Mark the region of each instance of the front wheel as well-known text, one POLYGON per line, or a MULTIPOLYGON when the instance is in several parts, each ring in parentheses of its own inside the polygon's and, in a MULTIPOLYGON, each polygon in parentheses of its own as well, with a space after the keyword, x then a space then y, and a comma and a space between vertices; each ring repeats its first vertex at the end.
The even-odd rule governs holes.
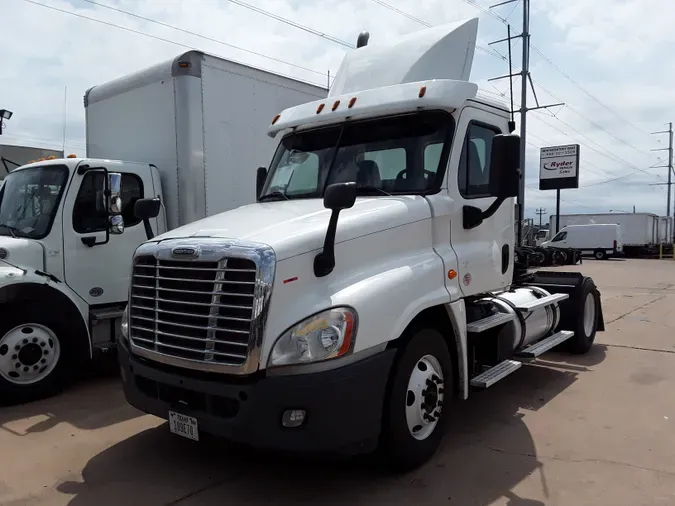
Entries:
POLYGON ((3 311, 4 317, 0 324, 0 404, 8 405, 28 402, 56 394, 64 387, 72 375, 70 364, 73 351, 68 343, 65 325, 48 315, 25 311, 20 308, 12 307, 3 311))
POLYGON ((594 252, 594 257, 598 260, 603 260, 607 258, 607 255, 605 251, 600 249, 599 249, 594 252))
POLYGON ((385 406, 383 430, 379 448, 386 458, 388 465, 399 471, 405 471, 413 469, 428 461, 435 453, 442 439, 443 425, 453 398, 454 386, 452 360, 443 336, 437 330, 428 328, 415 331, 405 347, 400 350, 393 370, 388 397, 385 406))

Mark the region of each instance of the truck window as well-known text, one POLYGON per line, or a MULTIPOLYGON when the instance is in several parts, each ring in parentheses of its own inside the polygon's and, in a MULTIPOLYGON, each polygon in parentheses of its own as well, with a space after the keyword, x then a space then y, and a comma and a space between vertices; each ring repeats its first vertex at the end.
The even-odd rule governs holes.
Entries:
POLYGON ((556 242, 565 240, 567 236, 567 232, 565 231, 566 232, 561 232, 556 235, 552 240, 551 242, 556 242))
POLYGON ((395 148, 387 150, 368 151, 364 153, 364 160, 369 160, 375 162, 380 169, 380 175, 382 179, 387 179, 394 180, 398 174, 406 169, 406 151, 402 148, 395 148))
MULTIPOLYGON (((89 233, 106 230, 107 226, 107 214, 103 204, 100 188, 102 188, 105 175, 102 171, 88 172, 83 178, 76 199, 73 212, 73 229, 78 233, 89 233)), ((136 200, 143 198, 143 189, 142 180, 135 174, 122 173, 122 190, 122 215, 126 229, 141 222, 133 215, 133 208, 136 200)))
POLYGON ((496 127, 470 122, 467 131, 461 154, 458 175, 458 187, 461 195, 467 198, 479 198, 489 196, 488 187, 490 178, 489 169, 492 138, 500 132, 496 127))
MULTIPOLYGON (((444 174, 443 159, 447 160, 447 141, 451 136, 454 126, 452 116, 442 111, 425 111, 388 117, 365 120, 292 133, 283 138, 275 154, 261 198, 279 191, 289 198, 320 198, 327 184, 354 181, 366 195, 379 196, 388 194, 414 194, 441 187, 439 183, 444 174), (289 167, 288 161, 291 151, 297 159, 303 154, 316 161, 316 165, 289 167), (294 182, 297 178, 308 183, 301 185, 294 182)), ((284 199, 283 195, 270 196, 274 199, 284 199)))
POLYGON ((50 232, 68 176, 68 170, 65 166, 57 165, 42 166, 14 171, 5 177, 0 194, 0 235, 14 235, 20 237, 39 239, 46 237, 50 232))

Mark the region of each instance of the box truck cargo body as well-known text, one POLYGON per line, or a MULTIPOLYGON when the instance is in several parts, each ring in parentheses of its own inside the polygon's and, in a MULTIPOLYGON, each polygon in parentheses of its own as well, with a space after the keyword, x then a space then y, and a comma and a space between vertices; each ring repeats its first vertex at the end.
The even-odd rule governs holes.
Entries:
POLYGON ((264 134, 277 110, 326 96, 326 89, 192 50, 171 62, 163 63, 136 74, 94 87, 85 94, 87 145, 87 156, 92 158, 128 160, 153 164, 159 168, 169 229, 255 201, 255 167, 268 165, 277 144, 264 134))
POLYGON ((138 246, 151 236, 256 201, 256 168, 270 164, 277 144, 265 134, 275 114, 280 110, 325 97, 325 89, 192 50, 147 69, 92 88, 85 93, 87 158, 45 159, 17 168, 7 175, 0 190, 0 299, 3 318, 0 322, 0 403, 21 402, 52 394, 62 388, 85 361, 91 358, 96 350, 113 350, 129 291, 131 257, 138 246), (136 206, 151 205, 160 211, 151 218, 138 218, 136 206), (2 350, 16 350, 3 356, 2 350))

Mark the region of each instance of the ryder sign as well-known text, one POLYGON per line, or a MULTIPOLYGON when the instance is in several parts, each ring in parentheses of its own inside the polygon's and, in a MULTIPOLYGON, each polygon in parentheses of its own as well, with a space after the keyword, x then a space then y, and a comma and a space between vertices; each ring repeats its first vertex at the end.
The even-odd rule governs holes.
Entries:
POLYGON ((578 188, 579 184, 579 144, 573 144, 571 145, 549 147, 542 147, 540 151, 540 177, 539 186, 540 190, 565 189, 574 188, 578 188))

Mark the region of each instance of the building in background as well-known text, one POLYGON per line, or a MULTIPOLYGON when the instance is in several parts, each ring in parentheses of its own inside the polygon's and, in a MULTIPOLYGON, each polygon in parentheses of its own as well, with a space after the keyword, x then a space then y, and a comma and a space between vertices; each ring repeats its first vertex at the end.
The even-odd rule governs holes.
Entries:
POLYGON ((19 166, 29 163, 31 161, 44 157, 54 156, 57 158, 63 158, 64 151, 36 147, 6 144, 0 143, 0 182, 12 170, 19 166))

